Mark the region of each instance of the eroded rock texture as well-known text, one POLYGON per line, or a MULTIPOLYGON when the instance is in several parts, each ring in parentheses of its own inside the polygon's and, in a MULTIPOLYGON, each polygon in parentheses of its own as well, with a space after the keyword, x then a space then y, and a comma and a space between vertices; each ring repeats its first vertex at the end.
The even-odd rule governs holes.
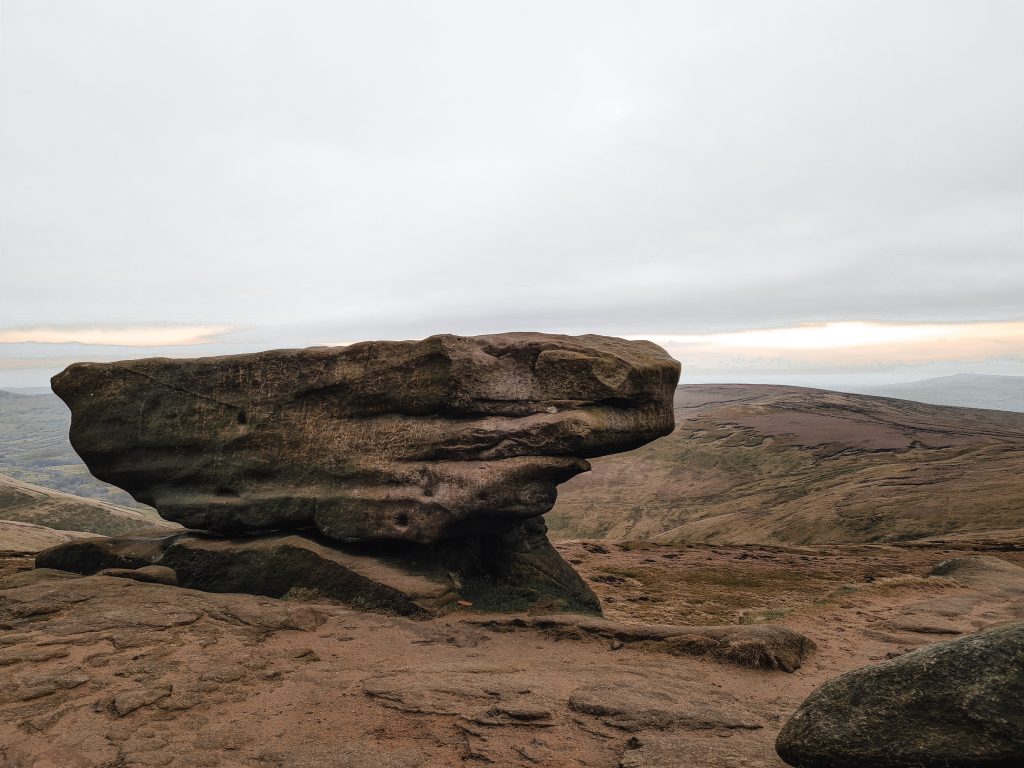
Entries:
POLYGON ((52 380, 53 389, 72 409, 71 443, 98 478, 122 487, 166 517, 196 530, 183 535, 131 537, 55 548, 39 555, 38 564, 88 574, 101 570, 159 566, 171 568, 182 586, 280 596, 299 586, 354 605, 413 615, 435 615, 460 602, 489 610, 537 609, 600 612, 598 599, 549 543, 541 516, 554 505, 557 484, 589 468, 586 457, 631 449, 673 430, 672 400, 680 366, 655 344, 596 336, 574 337, 519 333, 477 337, 437 336, 414 342, 379 342, 191 360, 157 359, 71 366, 52 380))
POLYGON ((105 364, 77 363, 52 379, 53 389, 72 409, 71 443, 97 477, 121 487, 168 518, 192 528, 229 532, 314 527, 337 540, 402 540, 425 543, 508 526, 547 512, 555 502, 557 484, 589 468, 586 458, 634 448, 673 430, 672 398, 680 365, 653 343, 605 337, 513 333, 473 337, 439 335, 420 341, 362 343, 343 348, 313 348, 191 360, 153 359, 105 364))

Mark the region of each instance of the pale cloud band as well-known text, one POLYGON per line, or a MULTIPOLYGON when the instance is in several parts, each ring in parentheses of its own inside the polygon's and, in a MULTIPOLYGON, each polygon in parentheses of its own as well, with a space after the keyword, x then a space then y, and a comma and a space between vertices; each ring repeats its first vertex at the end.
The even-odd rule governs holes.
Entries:
POLYGON ((859 322, 839 322, 768 329, 755 329, 724 333, 634 335, 629 338, 646 338, 665 347, 676 358, 702 372, 832 370, 852 371, 940 363, 968 365, 994 359, 1015 362, 1024 374, 1024 321, 1005 322, 908 324, 859 322))
POLYGON ((210 343, 235 328, 228 325, 169 325, 86 326, 39 326, 27 328, 0 329, 0 344, 77 344, 103 346, 147 347, 184 346, 210 343))

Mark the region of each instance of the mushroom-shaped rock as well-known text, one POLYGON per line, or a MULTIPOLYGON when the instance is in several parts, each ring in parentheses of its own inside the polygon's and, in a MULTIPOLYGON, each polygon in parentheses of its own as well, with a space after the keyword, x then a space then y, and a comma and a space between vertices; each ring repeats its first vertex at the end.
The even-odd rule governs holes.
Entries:
POLYGON ((590 467, 585 458, 632 449, 673 430, 672 400, 680 365, 654 343, 591 335, 576 337, 528 333, 470 337, 439 335, 419 341, 364 342, 341 348, 319 347, 197 359, 157 359, 74 364, 52 379, 52 388, 72 410, 71 444, 98 478, 122 487, 169 519, 197 529, 231 533, 316 527, 324 536, 341 541, 399 540, 430 543, 509 528, 547 512, 555 502, 557 484, 590 467))

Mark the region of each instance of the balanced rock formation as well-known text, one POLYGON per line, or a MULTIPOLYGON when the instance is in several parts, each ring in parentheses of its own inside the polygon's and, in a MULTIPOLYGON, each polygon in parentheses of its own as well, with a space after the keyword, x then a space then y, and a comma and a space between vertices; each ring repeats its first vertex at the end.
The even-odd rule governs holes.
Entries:
POLYGON ((878 665, 861 668, 825 683, 807 698, 779 734, 776 745, 779 756, 796 768, 903 768, 908 765, 923 768, 1007 768, 1024 765, 1024 623, 1017 623, 919 649, 878 665))
POLYGON ((78 363, 52 378, 53 389, 72 409, 71 443, 97 477, 125 489, 165 517, 192 528, 229 532, 314 526, 325 535, 340 540, 395 539, 427 543, 544 514, 554 505, 556 484, 590 468, 584 458, 632 449, 673 430, 672 398, 679 374, 679 365, 653 343, 595 336, 571 337, 536 334, 507 334, 476 337, 436 336, 417 342, 366 342, 343 348, 314 348, 191 360, 154 359, 106 364, 78 363))
MULTIPOLYGON (((167 518, 194 529, 225 534, 315 532, 328 546, 355 556, 391 557, 437 573, 455 573, 453 583, 485 577, 556 594, 578 609, 597 610, 596 598, 548 543, 540 517, 554 506, 557 484, 589 468, 588 457, 629 450, 671 432, 679 365, 654 343, 605 337, 515 333, 481 337, 436 336, 420 341, 362 343, 343 348, 315 348, 188 360, 156 359, 105 364, 77 363, 52 379, 53 389, 72 409, 71 442, 96 477, 123 488, 167 518)), ((166 565, 170 544, 146 563, 166 565)), ((73 566, 73 544, 58 557, 65 567, 73 566)), ((176 567, 183 585, 194 580, 176 567)), ((222 545, 233 553, 245 547, 222 545)), ((106 560, 100 567, 122 567, 106 560)))

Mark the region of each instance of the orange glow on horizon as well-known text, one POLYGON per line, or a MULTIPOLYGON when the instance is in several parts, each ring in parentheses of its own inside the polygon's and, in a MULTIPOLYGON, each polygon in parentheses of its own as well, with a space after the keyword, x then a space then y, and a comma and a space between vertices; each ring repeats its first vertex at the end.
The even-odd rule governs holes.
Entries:
POLYGON ((857 321, 705 334, 678 334, 632 335, 627 338, 647 339, 660 345, 682 362, 712 368, 726 367, 742 360, 745 364, 772 361, 787 365, 837 366, 841 367, 886 364, 914 364, 954 360, 977 360, 1000 357, 1024 357, 1024 321, 968 323, 899 324, 857 321))

